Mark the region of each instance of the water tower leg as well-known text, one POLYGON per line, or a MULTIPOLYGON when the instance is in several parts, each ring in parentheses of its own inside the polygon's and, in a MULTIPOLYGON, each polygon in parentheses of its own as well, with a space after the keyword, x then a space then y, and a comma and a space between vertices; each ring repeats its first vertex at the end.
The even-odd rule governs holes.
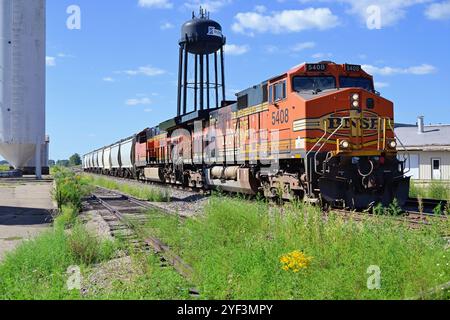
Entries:
POLYGON ((35 169, 36 179, 38 180, 42 179, 42 174, 41 155, 41 144, 39 143, 36 144, 35 163, 35 169))

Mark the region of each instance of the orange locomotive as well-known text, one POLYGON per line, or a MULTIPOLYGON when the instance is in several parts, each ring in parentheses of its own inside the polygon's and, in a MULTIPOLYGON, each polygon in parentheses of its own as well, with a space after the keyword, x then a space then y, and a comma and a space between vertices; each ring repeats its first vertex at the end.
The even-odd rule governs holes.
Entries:
POLYGON ((397 141, 394 135, 393 103, 380 96, 374 89, 373 78, 356 65, 339 65, 332 62, 322 62, 315 64, 303 64, 283 74, 237 94, 238 102, 223 102, 221 108, 210 110, 199 110, 163 123, 158 127, 146 130, 136 135, 135 150, 135 175, 138 179, 210 189, 218 188, 227 191, 248 194, 264 193, 267 198, 280 197, 284 199, 301 198, 351 208, 362 209, 381 203, 388 206, 395 198, 402 205, 409 196, 409 178, 404 176, 405 162, 397 159, 397 141))

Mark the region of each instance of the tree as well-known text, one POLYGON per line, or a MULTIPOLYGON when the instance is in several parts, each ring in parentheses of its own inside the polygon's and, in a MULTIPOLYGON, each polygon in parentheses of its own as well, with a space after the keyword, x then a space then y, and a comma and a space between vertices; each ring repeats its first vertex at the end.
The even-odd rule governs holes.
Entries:
POLYGON ((69 160, 69 165, 72 166, 76 166, 81 165, 82 162, 81 159, 80 155, 77 153, 76 153, 70 157, 69 160))
POLYGON ((59 160, 56 162, 56 166, 64 167, 68 167, 69 165, 69 160, 59 160))

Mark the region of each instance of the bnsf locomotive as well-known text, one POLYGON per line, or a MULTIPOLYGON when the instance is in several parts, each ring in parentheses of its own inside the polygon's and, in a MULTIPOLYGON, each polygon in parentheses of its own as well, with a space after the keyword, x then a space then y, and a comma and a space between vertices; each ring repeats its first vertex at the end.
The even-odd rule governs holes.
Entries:
POLYGON ((201 9, 199 17, 195 17, 183 25, 180 46, 178 90, 178 112, 177 116, 152 128, 145 129, 129 138, 90 153, 84 156, 84 171, 195 188, 216 189, 253 195, 262 192, 267 198, 301 199, 349 208, 364 209, 380 203, 387 206, 396 198, 401 206, 407 201, 409 190, 409 178, 404 176, 406 160, 397 159, 397 140, 395 136, 393 103, 380 96, 375 90, 372 76, 366 73, 359 65, 339 64, 327 61, 313 64, 303 64, 237 94, 237 101, 225 101, 224 46, 226 42, 220 24, 210 19, 207 13, 201 9), (193 66, 194 82, 188 80, 189 66, 193 66))
POLYGON ((319 199, 329 204, 358 209, 367 208, 378 203, 388 205, 396 198, 401 205, 409 196, 409 178, 404 176, 405 162, 397 158, 397 142, 394 132, 394 119, 393 103, 382 97, 375 91, 372 77, 356 65, 323 62, 315 64, 304 64, 287 72, 237 94, 237 102, 224 101, 220 108, 196 111, 145 130, 127 139, 84 156, 84 170, 95 173, 198 188, 219 189, 247 194, 263 193, 266 197, 297 198, 315 201, 319 199))

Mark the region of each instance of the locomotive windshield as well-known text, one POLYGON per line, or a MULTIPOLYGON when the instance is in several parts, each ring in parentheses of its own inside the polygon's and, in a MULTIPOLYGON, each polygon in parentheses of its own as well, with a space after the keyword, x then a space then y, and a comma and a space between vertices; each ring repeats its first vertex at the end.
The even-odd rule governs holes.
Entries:
POLYGON ((372 80, 367 78, 355 77, 341 77, 339 78, 340 82, 340 87, 343 88, 352 88, 350 87, 360 88, 364 89, 368 91, 374 91, 372 80))
POLYGON ((309 76, 297 76, 293 78, 293 90, 297 92, 308 91, 321 91, 331 89, 336 89, 336 81, 334 77, 330 76, 317 76, 313 77, 309 76))

